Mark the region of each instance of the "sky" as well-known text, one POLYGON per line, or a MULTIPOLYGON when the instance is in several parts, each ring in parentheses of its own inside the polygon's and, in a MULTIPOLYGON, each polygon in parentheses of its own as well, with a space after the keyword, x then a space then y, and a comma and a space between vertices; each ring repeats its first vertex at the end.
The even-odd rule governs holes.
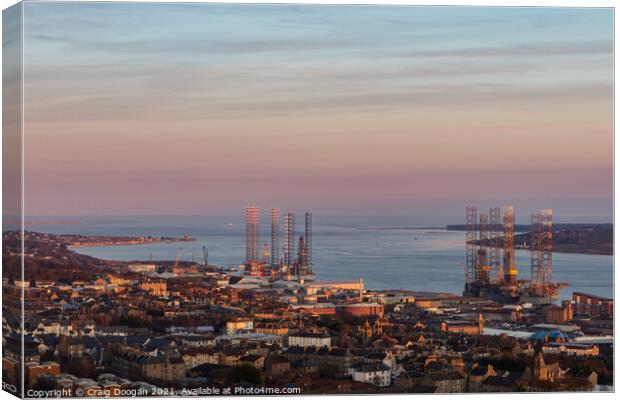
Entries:
POLYGON ((466 205, 513 204, 525 214, 548 206, 564 219, 581 216, 611 218, 613 205, 613 10, 607 9, 360 6, 86 3, 29 2, 24 5, 25 209, 31 215, 241 214, 247 205, 312 211, 323 215, 449 215, 462 220, 466 205))

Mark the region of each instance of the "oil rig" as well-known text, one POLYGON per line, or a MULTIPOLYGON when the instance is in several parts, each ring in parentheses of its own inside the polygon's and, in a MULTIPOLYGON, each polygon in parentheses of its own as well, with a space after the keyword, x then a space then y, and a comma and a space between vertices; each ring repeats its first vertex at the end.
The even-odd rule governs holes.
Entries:
POLYGON ((248 274, 253 275, 298 282, 313 281, 315 277, 312 271, 312 213, 306 212, 304 216, 304 233, 298 237, 297 250, 295 244, 297 238, 295 227, 295 214, 289 212, 284 215, 283 246, 280 247, 281 218, 280 220, 280 208, 271 208, 271 243, 264 242, 262 248, 262 255, 259 250, 260 242, 259 238, 260 230, 260 207, 246 207, 246 254, 244 269, 248 274))
POLYGON ((466 207, 466 251, 464 296, 485 297, 501 303, 512 304, 522 302, 537 304, 553 303, 558 298, 558 289, 568 285, 552 282, 552 240, 553 236, 552 211, 549 207, 531 215, 530 244, 530 280, 518 279, 518 269, 516 264, 514 240, 515 232, 515 214, 513 205, 505 205, 502 210, 498 207, 491 207, 488 212, 478 213, 478 207, 466 207))

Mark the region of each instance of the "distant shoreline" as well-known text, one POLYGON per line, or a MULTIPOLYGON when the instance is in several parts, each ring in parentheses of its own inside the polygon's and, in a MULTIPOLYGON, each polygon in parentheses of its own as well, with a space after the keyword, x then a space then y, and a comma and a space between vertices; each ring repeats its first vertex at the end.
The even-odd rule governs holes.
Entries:
POLYGON ((371 230, 439 230, 446 231, 447 229, 445 226, 441 227, 421 227, 401 226, 390 226, 386 227, 364 227, 360 229, 371 230))
MULTIPOLYGON (((613 229, 613 223, 553 223, 553 231, 566 230, 595 229, 613 229)), ((466 224, 448 224, 443 228, 450 231, 466 231, 467 227, 466 224)), ((515 224, 514 227, 515 233, 524 232, 529 232, 531 228, 531 224, 515 224)), ((503 224, 499 224, 497 227, 497 231, 503 231, 503 224)), ((478 225, 476 224, 474 229, 478 229, 478 225)), ((488 228, 491 228, 490 224, 488 228)))
POLYGON ((196 241, 196 238, 187 235, 180 237, 162 236, 158 237, 152 236, 115 236, 111 235, 101 236, 96 236, 72 234, 63 234, 56 236, 63 238, 68 249, 69 248, 98 247, 105 247, 124 246, 168 243, 191 242, 196 241))
MULTIPOLYGON (((614 256, 613 231, 613 224, 558 224, 553 226, 552 252, 557 253, 614 256)), ((528 229, 523 229, 515 234, 514 239, 514 247, 518 250, 531 250, 531 234, 528 229)), ((502 233, 498 226, 499 236, 496 243, 489 239, 471 241, 473 244, 490 247, 503 247, 504 239, 502 233)), ((455 231, 465 231, 460 224, 459 226, 453 226, 455 231)))
MULTIPOLYGON (((33 225, 79 225, 82 223, 78 221, 58 220, 39 221, 25 220, 24 225, 32 226, 33 225)), ((9 220, 4 223, 7 225, 21 225, 21 221, 15 220, 9 220)))
POLYGON ((191 241, 195 241, 195 239, 175 239, 173 240, 163 240, 143 241, 109 242, 78 243, 72 244, 68 244, 66 247, 70 249, 75 248, 83 248, 88 247, 92 248, 103 247, 128 246, 135 246, 152 244, 167 243, 167 244, 185 242, 191 241))

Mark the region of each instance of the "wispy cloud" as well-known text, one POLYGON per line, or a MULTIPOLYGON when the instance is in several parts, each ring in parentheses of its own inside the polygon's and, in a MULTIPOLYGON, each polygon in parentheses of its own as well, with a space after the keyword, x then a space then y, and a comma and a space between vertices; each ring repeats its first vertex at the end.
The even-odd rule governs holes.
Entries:
POLYGON ((613 41, 604 40, 606 41, 597 41, 554 43, 528 44, 513 44, 504 46, 488 47, 458 48, 443 50, 433 50, 413 52, 402 54, 406 56, 425 57, 519 57, 544 56, 572 55, 603 54, 611 57, 613 50, 613 41))

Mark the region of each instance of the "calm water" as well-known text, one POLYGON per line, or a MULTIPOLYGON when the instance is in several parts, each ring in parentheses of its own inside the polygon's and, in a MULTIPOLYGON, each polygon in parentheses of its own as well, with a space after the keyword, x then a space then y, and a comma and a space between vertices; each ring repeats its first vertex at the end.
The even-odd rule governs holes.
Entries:
MULTIPOLYGON (((349 280, 363 278, 369 289, 403 289, 460 293, 463 287, 464 275, 461 265, 465 258, 464 233, 437 229, 405 229, 406 226, 441 226, 455 221, 404 220, 400 218, 320 218, 315 215, 313 242, 314 270, 318 280, 349 280)), ((53 233, 73 233, 89 235, 126 235, 179 236, 187 234, 197 238, 197 242, 127 246, 80 248, 79 252, 104 259, 127 260, 175 260, 178 248, 183 247, 183 260, 202 260, 202 245, 209 247, 209 263, 223 265, 238 265, 244 258, 244 221, 238 217, 191 217, 89 218, 81 217, 72 224, 56 225, 40 224, 28 226, 29 230, 53 233)), ((561 292, 561 298, 570 298, 572 291, 580 291, 608 297, 613 297, 613 257, 606 256, 582 255, 553 253, 553 277, 555 281, 568 282, 571 286, 561 292)), ((520 279, 529 279, 529 252, 516 251, 520 279)), ((269 226, 265 220, 261 234, 261 242, 270 240, 269 226)), ((303 231, 303 215, 297 215, 297 232, 303 231)))

